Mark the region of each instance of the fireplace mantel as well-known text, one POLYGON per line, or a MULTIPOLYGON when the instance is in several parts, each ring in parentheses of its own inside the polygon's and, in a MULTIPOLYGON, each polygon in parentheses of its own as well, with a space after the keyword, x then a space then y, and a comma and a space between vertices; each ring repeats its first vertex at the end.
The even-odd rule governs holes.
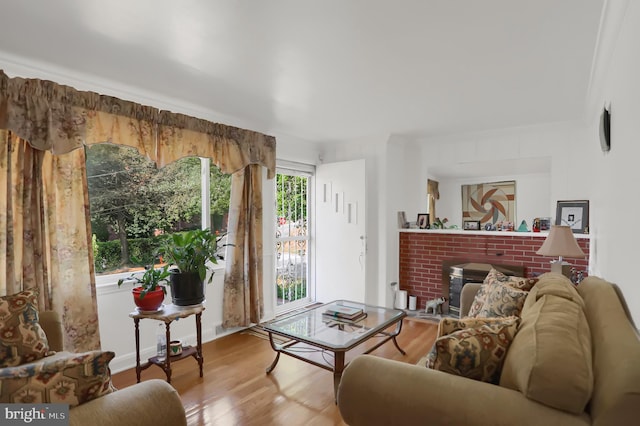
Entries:
MULTIPOLYGON (((517 265, 524 267, 526 277, 532 277, 550 271, 550 262, 555 259, 535 254, 549 233, 542 232, 467 231, 456 229, 433 230, 415 229, 401 229, 399 233, 399 288, 418 297, 417 309, 424 309, 426 301, 442 296, 448 297, 448 281, 443 285, 443 277, 448 276, 449 271, 443 271, 443 263, 450 265, 451 261, 517 265)), ((590 236, 585 234, 574 234, 580 247, 588 256, 584 259, 567 259, 577 270, 586 271, 589 263, 589 248, 590 236)))
MULTIPOLYGON (((402 233, 450 234, 459 235, 465 235, 498 236, 505 237, 507 236, 524 237, 528 236, 542 238, 546 238, 549 232, 528 232, 506 231, 470 231, 458 229, 400 229, 399 232, 402 233)), ((575 239, 583 239, 590 240, 590 234, 574 234, 575 239)))

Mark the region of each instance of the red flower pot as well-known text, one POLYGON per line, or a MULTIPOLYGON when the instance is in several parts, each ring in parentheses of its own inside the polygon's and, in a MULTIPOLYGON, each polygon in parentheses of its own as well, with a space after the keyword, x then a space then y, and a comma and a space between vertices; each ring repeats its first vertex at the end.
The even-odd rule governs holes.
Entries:
POLYGON ((134 302, 139 309, 143 311, 154 311, 159 309, 163 302, 165 295, 163 289, 159 287, 155 290, 147 292, 142 299, 140 295, 143 290, 142 287, 135 287, 132 291, 134 299, 134 302))

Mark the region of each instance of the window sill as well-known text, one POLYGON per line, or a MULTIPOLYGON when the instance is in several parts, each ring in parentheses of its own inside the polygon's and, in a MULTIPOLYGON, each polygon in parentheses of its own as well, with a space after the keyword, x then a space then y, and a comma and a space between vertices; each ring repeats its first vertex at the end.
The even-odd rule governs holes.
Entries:
MULTIPOLYGON (((125 291, 130 291, 130 288, 125 281, 125 286, 119 287, 117 284, 119 279, 126 279, 131 275, 131 271, 122 273, 103 275, 96 276, 96 290, 98 294, 107 294, 125 291)), ((216 265, 214 263, 212 270, 214 274, 224 273, 225 265, 225 261, 219 260, 216 265)))

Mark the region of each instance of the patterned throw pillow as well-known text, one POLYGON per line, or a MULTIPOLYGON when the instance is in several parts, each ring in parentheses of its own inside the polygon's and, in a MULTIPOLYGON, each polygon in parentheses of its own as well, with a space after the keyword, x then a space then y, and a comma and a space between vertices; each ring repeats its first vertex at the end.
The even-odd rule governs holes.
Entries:
POLYGON ((477 313, 477 317, 496 317, 519 316, 525 302, 528 292, 516 289, 498 282, 494 282, 488 286, 485 302, 482 307, 477 313))
POLYGON ((510 317, 476 318, 465 318, 461 319, 449 318, 445 318, 441 319, 438 328, 437 338, 450 334, 457 331, 472 328, 477 328, 483 325, 501 325, 505 324, 510 325, 515 321, 517 324, 521 318, 514 316, 508 316, 510 317))
POLYGON ((42 358, 48 354, 49 348, 46 335, 38 322, 38 292, 35 288, 12 295, 0 297, 0 368, 19 365, 42 358))
POLYGON ((511 276, 503 283, 514 288, 525 291, 530 291, 536 284, 539 280, 538 278, 534 278, 516 277, 511 276))
POLYGON ((63 403, 73 407, 112 392, 114 389, 111 383, 111 377, 108 364, 115 355, 113 352, 91 351, 86 353, 76 354, 62 352, 38 361, 20 366, 0 369, 0 402, 28 404, 39 403, 63 403))
POLYGON ((452 333, 438 338, 427 358, 426 363, 427 368, 433 369, 457 375, 471 379, 497 384, 499 379, 502 366, 509 347, 517 331, 518 319, 512 318, 504 321, 456 331, 452 333))
POLYGON ((538 278, 529 278, 508 276, 499 271, 494 268, 492 268, 484 280, 474 299, 467 315, 469 317, 481 317, 480 313, 488 299, 488 294, 491 290, 495 291, 492 286, 494 284, 499 284, 519 290, 529 292, 538 281, 538 278))
POLYGON ((487 291, 489 287, 489 283, 483 283, 480 287, 478 291, 475 296, 471 306, 467 314, 467 317, 477 317, 478 312, 481 310, 484 305, 487 295, 487 291))

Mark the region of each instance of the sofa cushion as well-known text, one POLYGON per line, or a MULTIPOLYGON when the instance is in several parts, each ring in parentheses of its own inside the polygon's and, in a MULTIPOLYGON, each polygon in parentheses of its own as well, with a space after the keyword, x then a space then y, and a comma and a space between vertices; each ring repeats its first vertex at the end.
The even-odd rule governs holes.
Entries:
MULTIPOLYGON (((503 285, 521 291, 527 292, 531 290, 539 280, 536 278, 529 278, 508 276, 497 270, 493 267, 485 278, 473 301, 468 313, 469 317, 487 316, 485 315, 479 315, 491 295, 495 297, 498 290, 504 291, 497 285, 503 285), (492 290, 495 293, 491 294, 492 290)), ((526 298, 526 294, 516 293, 512 293, 522 299, 526 298)), ((521 310, 522 305, 519 306, 521 310)))
POLYGON ((501 368, 508 349, 517 329, 518 318, 510 318, 456 331, 438 338, 426 360, 426 366, 433 369, 484 382, 496 383, 500 375, 501 368))
POLYGON ((578 414, 584 411, 593 391, 593 379, 590 329, 581 304, 573 300, 573 287, 568 279, 548 278, 539 281, 530 297, 534 302, 528 299, 522 314, 519 330, 506 357, 499 385, 522 392, 526 397, 555 408, 578 414), (540 289, 546 289, 544 294, 540 295, 540 289), (558 296, 562 293, 568 297, 558 296))
POLYGON ((38 290, 30 289, 15 294, 0 297, 0 367, 14 366, 33 361, 45 357, 49 351, 46 335, 38 322, 38 290))
POLYGON ((22 403, 26 404, 41 403, 63 403, 73 407, 112 392, 114 389, 111 383, 111 377, 108 364, 114 356, 113 352, 92 351, 78 354, 61 352, 49 357, 17 367, 0 368, 0 403, 22 403))
POLYGON ((525 305, 533 305, 538 299, 547 294, 551 294, 557 296, 570 300, 576 303, 584 309, 584 302, 576 289, 575 285, 565 276, 557 273, 545 273, 539 277, 539 284, 531 290, 531 298, 525 302, 525 305))

